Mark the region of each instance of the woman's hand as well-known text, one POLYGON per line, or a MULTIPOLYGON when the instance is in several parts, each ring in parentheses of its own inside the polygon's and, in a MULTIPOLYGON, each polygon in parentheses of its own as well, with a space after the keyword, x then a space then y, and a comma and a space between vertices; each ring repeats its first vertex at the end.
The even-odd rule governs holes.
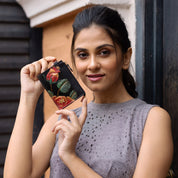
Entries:
POLYGON ((76 155, 75 151, 76 145, 80 136, 81 132, 87 116, 87 101, 85 97, 83 100, 82 107, 82 111, 79 117, 77 117, 75 113, 73 111, 65 110, 67 109, 57 111, 56 113, 61 115, 61 119, 55 123, 55 125, 53 129, 53 131, 56 135, 59 131, 59 135, 58 146, 59 144, 58 152, 59 156, 63 162, 69 169, 74 177, 78 178, 81 177, 101 178, 102 177, 98 174, 92 169, 82 160, 76 155), (71 121, 69 121, 67 117, 69 117, 71 121), (78 168, 80 168, 80 171, 78 171, 78 168))
POLYGON ((50 57, 46 57, 34 62, 23 67, 21 71, 21 91, 25 93, 26 94, 30 94, 37 98, 39 97, 43 90, 42 86, 40 82, 37 77, 38 77, 39 74, 45 71, 48 67, 50 62, 55 62, 56 60, 56 58, 54 57, 48 56, 50 57))
POLYGON ((68 109, 58 110, 56 113, 60 115, 61 115, 61 119, 58 121, 56 123, 53 129, 53 131, 56 135, 59 131, 59 138, 58 142, 59 146, 58 153, 61 159, 65 162, 70 161, 70 157, 73 156, 75 156, 75 148, 82 130, 84 124, 86 119, 87 113, 87 101, 85 97, 83 100, 82 107, 82 111, 79 117, 75 116, 77 115, 72 111, 66 110, 68 109), (70 120, 69 122, 68 118, 69 116, 70 120))

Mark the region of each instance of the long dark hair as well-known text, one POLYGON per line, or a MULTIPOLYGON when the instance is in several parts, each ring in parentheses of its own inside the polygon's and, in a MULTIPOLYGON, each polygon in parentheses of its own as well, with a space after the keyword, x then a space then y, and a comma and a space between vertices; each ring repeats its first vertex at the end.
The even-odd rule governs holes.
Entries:
MULTIPOLYGON (((131 46, 130 41, 128 37, 128 33, 125 24, 121 18, 121 17, 118 12, 114 10, 104 6, 98 5, 87 8, 78 14, 77 15, 73 24, 73 31, 74 33, 72 41, 71 50, 71 54, 74 65, 76 63, 75 62, 73 54, 74 45, 76 38, 78 34, 82 29, 87 28, 94 24, 98 25, 104 28, 113 41, 114 44, 118 44, 120 47, 123 53, 126 53, 129 47, 130 48, 131 46)), ((136 87, 134 79, 128 70, 129 69, 126 70, 122 69, 122 77, 123 83, 127 91, 132 97, 136 98, 138 94, 135 89, 136 87)))

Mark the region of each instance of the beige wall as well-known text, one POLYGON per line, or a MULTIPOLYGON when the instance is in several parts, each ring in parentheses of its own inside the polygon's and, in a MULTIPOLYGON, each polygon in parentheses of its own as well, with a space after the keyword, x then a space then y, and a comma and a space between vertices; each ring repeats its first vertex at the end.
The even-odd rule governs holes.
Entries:
MULTIPOLYGON (((70 47, 72 39, 73 32, 72 31, 72 25, 76 12, 66 16, 47 24, 43 27, 43 56, 54 56, 59 60, 63 60, 67 63, 72 67, 71 62, 70 51, 70 47)), ((47 93, 48 92, 45 92, 44 97, 44 119, 47 120, 51 114, 53 114, 57 109, 57 108, 47 93)), ((92 97, 92 93, 88 91, 85 86, 83 86, 82 82, 80 82, 85 91, 86 91, 88 100, 90 101, 92 97)), ((75 108, 81 105, 80 98, 79 101, 75 102, 67 108, 71 109, 75 108)))
MULTIPOLYGON (((43 56, 54 56, 58 59, 56 60, 61 60, 61 59, 67 63, 72 67, 70 52, 70 47, 72 39, 73 32, 72 31, 72 25, 76 12, 72 14, 68 15, 45 25, 43 28, 43 56)), ((54 104, 52 100, 47 93, 48 92, 44 92, 44 120, 46 121, 57 109, 56 105, 54 104)), ((90 91, 85 87, 81 81, 77 78, 80 83, 86 92, 86 97, 87 95, 88 102, 92 99, 92 95, 90 91)), ((69 109, 73 109, 81 105, 80 98, 79 100, 75 102, 68 107, 69 109)), ((49 176, 49 168, 45 175, 46 178, 50 177, 49 176)), ((74 75, 77 77, 76 74, 74 75)))

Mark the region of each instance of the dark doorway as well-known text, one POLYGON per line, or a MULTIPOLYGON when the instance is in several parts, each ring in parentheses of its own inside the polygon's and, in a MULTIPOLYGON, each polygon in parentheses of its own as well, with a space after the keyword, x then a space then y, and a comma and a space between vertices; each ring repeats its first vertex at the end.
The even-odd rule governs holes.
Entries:
POLYGON ((172 0, 171 1, 165 0, 137 0, 136 3, 137 32, 136 55, 136 77, 139 95, 139 97, 145 100, 149 103, 157 104, 161 106, 167 110, 170 114, 172 119, 172 128, 174 140, 174 159, 172 167, 177 176, 178 174, 178 123, 177 119, 178 111, 178 55, 177 51, 178 49, 178 0, 172 0))
POLYGON ((172 123, 174 142, 174 155, 173 168, 175 172, 177 177, 178 177, 178 119, 177 121, 178 113, 178 1, 176 0, 172 0, 170 1, 164 0, 164 6, 163 10, 164 14, 163 19, 163 97, 163 107, 168 110, 170 114, 172 119, 172 123))

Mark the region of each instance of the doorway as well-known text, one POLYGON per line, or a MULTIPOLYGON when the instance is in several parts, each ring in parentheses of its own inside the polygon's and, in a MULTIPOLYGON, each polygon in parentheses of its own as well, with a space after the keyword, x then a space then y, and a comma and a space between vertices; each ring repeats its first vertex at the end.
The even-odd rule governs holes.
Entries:
POLYGON ((139 93, 139 97, 150 103, 159 105, 168 111, 171 116, 172 122, 172 128, 174 143, 174 158, 172 168, 178 176, 178 122, 177 118, 178 112, 178 55, 177 51, 178 49, 178 7, 178 1, 176 0, 166 1, 168 0, 136 0, 136 16, 137 20, 136 24, 137 28, 136 33, 136 73, 137 89, 139 93))

